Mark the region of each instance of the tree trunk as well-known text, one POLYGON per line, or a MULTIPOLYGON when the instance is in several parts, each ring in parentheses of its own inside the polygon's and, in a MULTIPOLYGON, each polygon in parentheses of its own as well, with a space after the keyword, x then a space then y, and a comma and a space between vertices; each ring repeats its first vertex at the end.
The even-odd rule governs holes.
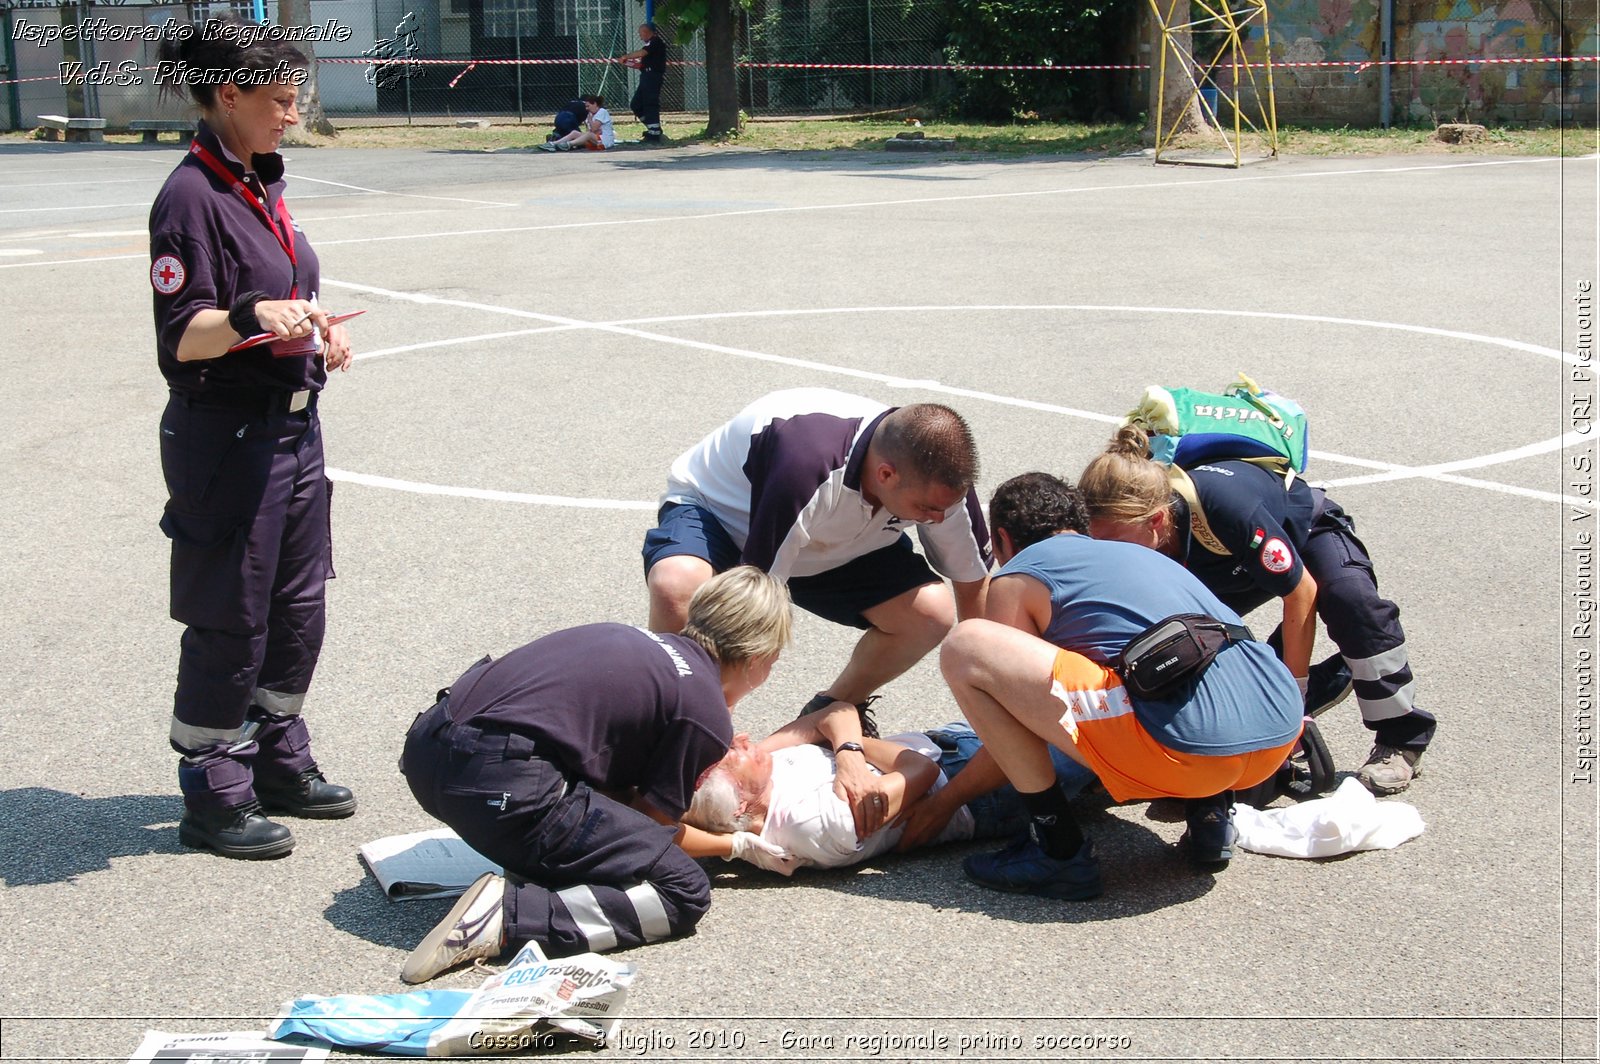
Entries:
MULTIPOLYGON (((1154 143, 1158 133, 1163 140, 1171 133, 1186 133, 1205 129, 1205 122, 1197 99, 1191 100, 1194 93, 1192 60, 1184 58, 1193 54, 1192 34, 1189 29, 1174 30, 1171 36, 1171 44, 1164 42, 1160 20, 1151 16, 1150 54, 1151 58, 1149 114, 1145 137, 1146 143, 1154 143), (1161 130, 1155 130, 1159 100, 1161 130), (1165 77, 1161 77, 1161 66, 1165 48, 1165 77)), ((1172 23, 1185 24, 1192 21, 1189 0, 1152 0, 1166 14, 1170 3, 1172 12, 1167 16, 1172 23)))
MULTIPOLYGON (((294 42, 296 47, 306 55, 309 61, 308 76, 301 95, 299 130, 327 137, 336 137, 337 132, 323 111, 318 90, 318 70, 314 43, 308 40, 294 42)), ((306 27, 311 25, 310 0, 278 0, 277 10, 278 24, 284 27, 294 26, 306 27)), ((291 127, 284 139, 291 143, 305 143, 303 139, 294 138, 295 129, 291 127)))
POLYGON ((735 59, 735 23, 731 0, 709 0, 705 30, 706 76, 708 107, 707 135, 713 137, 736 132, 739 128, 739 105, 735 59))

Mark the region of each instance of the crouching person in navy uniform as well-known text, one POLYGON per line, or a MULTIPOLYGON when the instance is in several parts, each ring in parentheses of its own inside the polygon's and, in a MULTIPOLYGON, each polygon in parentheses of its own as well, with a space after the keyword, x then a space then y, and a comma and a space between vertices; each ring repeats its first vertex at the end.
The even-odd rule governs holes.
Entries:
POLYGON ((148 221, 158 362, 171 393, 160 423, 161 464, 170 496, 160 526, 171 539, 171 616, 187 626, 182 637, 170 741, 180 755, 179 782, 187 809, 178 829, 182 843, 236 858, 275 858, 295 845, 288 828, 265 818, 262 809, 313 818, 349 817, 357 804, 349 789, 327 783, 311 754, 301 708, 318 661, 325 630, 325 582, 332 576, 328 495, 317 400, 331 370, 349 367, 350 350, 344 327, 330 324, 317 303, 319 260, 284 202, 284 161, 277 151, 284 132, 298 121, 297 97, 308 59, 288 42, 262 39, 242 47, 244 23, 214 20, 164 37, 162 58, 187 64, 189 91, 203 114, 189 151, 157 195, 148 221), (242 338, 271 333, 273 340, 235 351, 242 338))
POLYGON ((1029 813, 1029 831, 1005 850, 966 859, 966 875, 986 887, 1079 901, 1099 896, 1103 887, 1093 847, 1073 816, 1048 753, 1052 745, 1094 771, 1115 801, 1169 797, 1188 799, 1186 847, 1194 863, 1212 865, 1230 859, 1237 836, 1231 821, 1231 790, 1256 786, 1277 771, 1300 735, 1302 716, 1297 688, 1289 672, 1266 644, 1243 638, 1224 646, 1203 673, 1154 698, 1134 698, 1111 666, 1130 640, 1172 615, 1201 613, 1233 626, 1241 620, 1173 560, 1131 544, 1092 540, 1082 494, 1048 474, 1032 473, 1013 478, 997 488, 989 509, 1000 568, 989 589, 986 619, 963 621, 944 643, 940 663, 956 700, 1029 813))
POLYGON ((1246 614, 1274 598, 1282 599, 1281 655, 1302 688, 1306 715, 1316 717, 1354 691, 1365 726, 1374 733, 1374 746, 1356 778, 1375 795, 1403 792, 1421 772, 1419 761, 1435 734, 1436 718, 1415 703, 1416 687, 1396 604, 1380 596, 1374 565, 1348 514, 1323 492, 1296 478, 1289 480, 1245 461, 1214 461, 1189 471, 1201 515, 1172 490, 1165 468, 1150 459, 1149 438, 1136 426, 1124 426, 1084 473, 1081 482, 1090 509, 1094 536, 1150 546, 1179 560, 1232 609, 1246 614), (1314 666, 1310 662, 1318 615, 1340 653, 1314 666))
POLYGON ((790 633, 791 606, 784 584, 751 567, 739 567, 708 582, 693 596, 681 636, 616 624, 593 624, 553 633, 493 661, 486 659, 468 670, 411 726, 400 765, 419 804, 506 872, 481 876, 411 954, 401 972, 405 982, 423 982, 450 968, 535 940, 551 958, 634 946, 691 932, 710 905, 709 879, 693 857, 743 857, 762 844, 752 835, 718 838, 678 824, 700 776, 726 754, 733 739, 731 707, 766 680, 790 633))

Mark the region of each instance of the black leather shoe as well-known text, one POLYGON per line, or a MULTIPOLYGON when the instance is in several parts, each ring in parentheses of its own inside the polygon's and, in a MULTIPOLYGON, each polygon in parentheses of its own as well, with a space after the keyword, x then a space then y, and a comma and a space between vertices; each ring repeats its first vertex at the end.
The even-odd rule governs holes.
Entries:
POLYGON ((182 843, 193 848, 210 850, 229 858, 252 860, 270 859, 288 855, 295 845, 290 829, 265 818, 258 802, 249 802, 244 805, 211 813, 186 812, 178 827, 179 838, 182 843))
POLYGON ((263 807, 269 810, 292 816, 311 819, 338 819, 348 817, 354 813, 357 803, 351 789, 327 783, 319 769, 312 768, 304 771, 292 781, 284 784, 275 784, 257 779, 255 789, 263 807))

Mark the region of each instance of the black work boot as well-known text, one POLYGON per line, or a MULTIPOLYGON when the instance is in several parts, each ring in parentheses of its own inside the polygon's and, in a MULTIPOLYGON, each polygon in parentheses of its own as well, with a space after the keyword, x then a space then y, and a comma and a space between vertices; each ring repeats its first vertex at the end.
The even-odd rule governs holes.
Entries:
POLYGON ((187 753, 179 760, 178 777, 186 812, 179 825, 179 839, 183 844, 238 859, 269 859, 287 855, 295 844, 289 829, 265 818, 252 786, 251 762, 258 749, 252 741, 187 753))
POLYGON ((310 819, 338 819, 351 816, 356 808, 356 799, 349 788, 327 783, 321 771, 314 766, 300 772, 297 776, 281 781, 258 778, 254 787, 263 807, 274 812, 310 819))
POLYGON ((252 860, 272 859, 286 855, 294 848, 294 840, 289 828, 266 819, 258 802, 252 801, 243 805, 230 808, 206 809, 188 808, 178 828, 180 842, 193 848, 210 850, 229 858, 252 860))

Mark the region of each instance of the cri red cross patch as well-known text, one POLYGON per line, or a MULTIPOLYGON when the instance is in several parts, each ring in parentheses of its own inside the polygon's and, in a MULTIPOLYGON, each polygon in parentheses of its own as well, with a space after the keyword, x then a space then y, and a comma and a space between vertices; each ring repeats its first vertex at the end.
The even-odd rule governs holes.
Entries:
POLYGON ((186 269, 180 260, 172 255, 162 255, 152 263, 150 277, 152 285, 158 293, 170 296, 179 291, 186 281, 186 269))
POLYGON ((1278 574, 1285 573, 1293 567, 1294 559, 1292 552, 1285 542, 1275 537, 1266 542, 1262 548, 1260 557, 1262 566, 1271 573, 1278 574))

